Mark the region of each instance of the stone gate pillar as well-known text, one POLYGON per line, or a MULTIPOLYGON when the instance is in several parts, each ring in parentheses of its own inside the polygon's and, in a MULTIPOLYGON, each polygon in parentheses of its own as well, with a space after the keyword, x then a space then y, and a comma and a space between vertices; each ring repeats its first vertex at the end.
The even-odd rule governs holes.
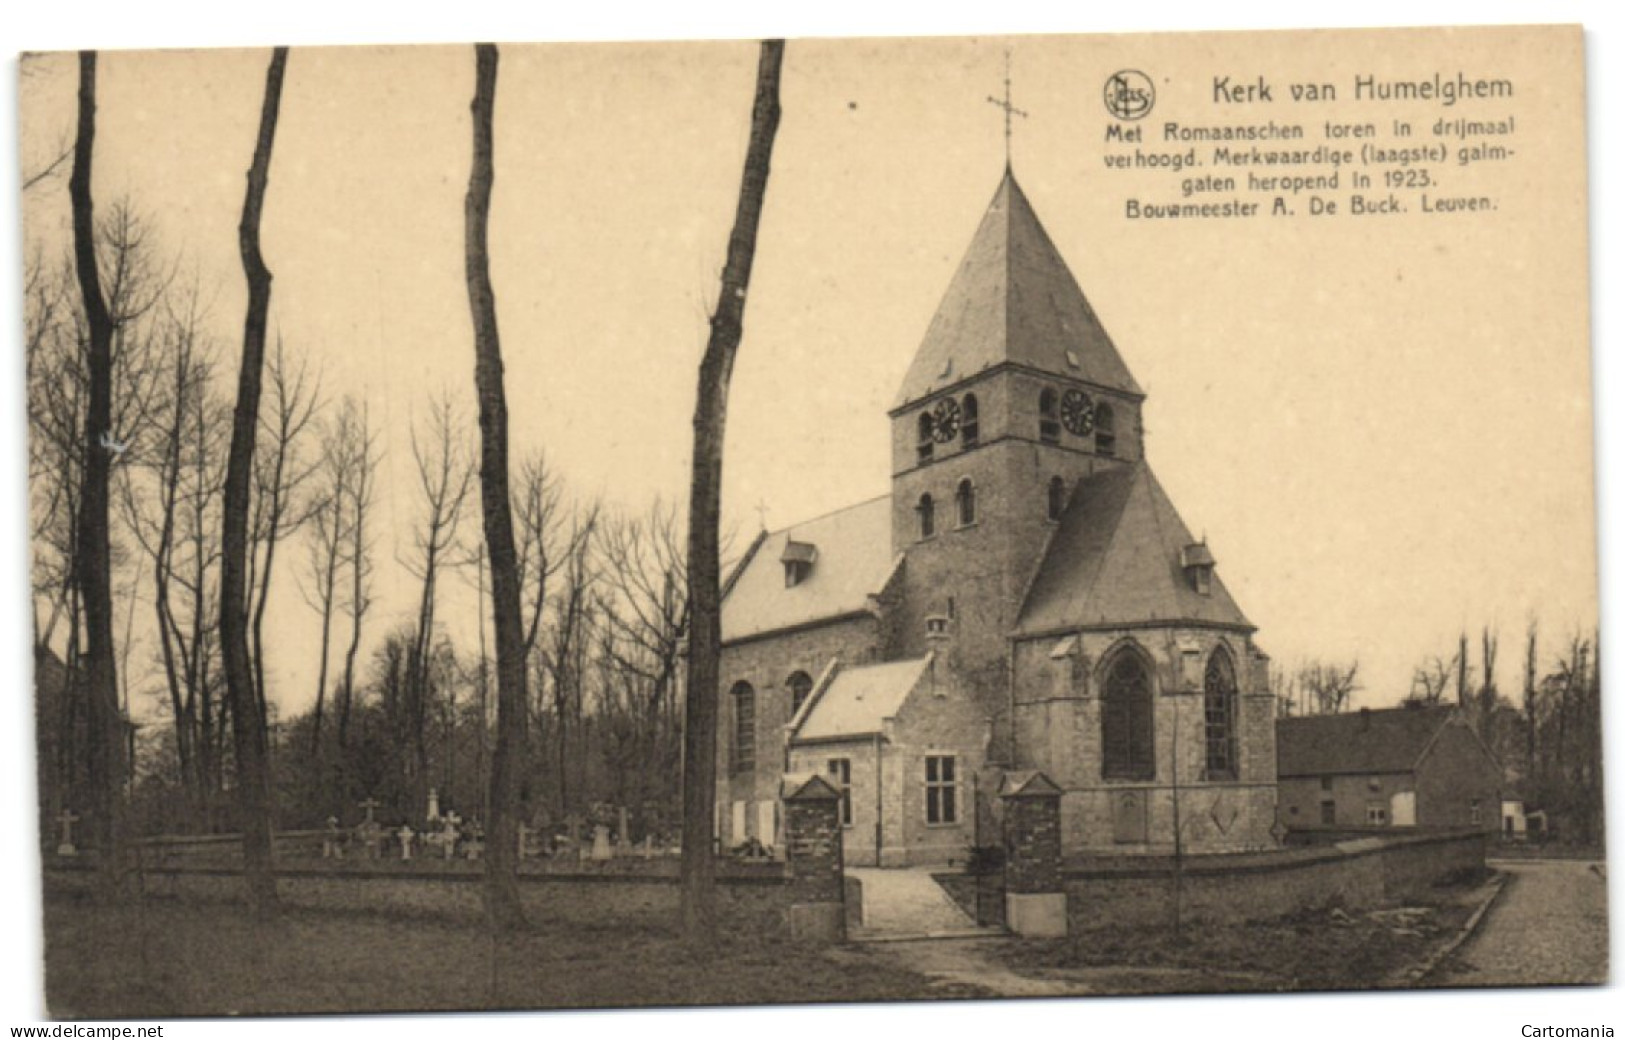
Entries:
POLYGON ((785 812, 785 846, 790 889, 789 930, 792 940, 829 943, 845 940, 843 829, 840 820, 840 794, 827 780, 815 774, 789 774, 784 777, 781 789, 785 812))
POLYGON ((1024 936, 1064 936, 1067 931, 1066 898, 1061 875, 1062 864, 1060 814, 1061 789, 1039 771, 1018 771, 1006 774, 1000 793, 1004 804, 1005 876, 1005 921, 1011 931, 1024 936))

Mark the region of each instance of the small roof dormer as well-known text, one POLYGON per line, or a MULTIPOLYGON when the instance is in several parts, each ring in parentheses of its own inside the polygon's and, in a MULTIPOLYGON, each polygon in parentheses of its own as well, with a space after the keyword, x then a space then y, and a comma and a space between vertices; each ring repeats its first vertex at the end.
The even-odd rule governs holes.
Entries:
POLYGON ((787 538, 781 557, 785 576, 785 588, 792 588, 802 583, 810 576, 818 555, 816 545, 787 538))

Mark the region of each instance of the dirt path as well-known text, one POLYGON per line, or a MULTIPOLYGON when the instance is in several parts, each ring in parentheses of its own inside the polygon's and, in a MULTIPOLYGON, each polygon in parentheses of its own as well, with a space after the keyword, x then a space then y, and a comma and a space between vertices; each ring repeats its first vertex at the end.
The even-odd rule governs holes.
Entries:
POLYGON ((1437 984, 1464 986, 1504 986, 1603 983, 1608 979, 1608 946, 1605 867, 1600 863, 1581 861, 1530 861, 1497 861, 1496 867, 1511 875, 1510 881, 1471 939, 1450 958, 1436 977, 1437 984))
POLYGON ((903 968, 925 975, 934 987, 961 994, 975 990, 1001 997, 1048 997, 1155 993, 1212 992, 1234 989, 1254 990, 1280 988, 1266 977, 1241 973, 1218 973, 1196 969, 1133 967, 1022 968, 1019 972, 1006 965, 1000 955, 1003 946, 1024 941, 1010 937, 966 939, 940 939, 872 944, 865 947, 903 968))

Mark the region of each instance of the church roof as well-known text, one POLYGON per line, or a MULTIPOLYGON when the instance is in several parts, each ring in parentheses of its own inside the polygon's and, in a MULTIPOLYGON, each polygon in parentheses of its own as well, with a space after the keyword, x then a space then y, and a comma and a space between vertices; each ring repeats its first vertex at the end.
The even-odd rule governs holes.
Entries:
POLYGON ((1099 472, 1078 484, 1055 530, 1022 609, 1016 633, 1034 635, 1090 625, 1177 621, 1252 627, 1215 573, 1207 595, 1198 592, 1182 567, 1182 553, 1195 541, 1147 463, 1139 461, 1099 472))
POLYGON ((1277 773, 1282 778, 1330 775, 1408 772, 1415 768, 1426 750, 1455 713, 1455 707, 1447 706, 1411 707, 1279 719, 1277 723, 1277 773))
POLYGON ((932 656, 928 654, 922 658, 842 668, 822 692, 792 737, 797 742, 825 741, 869 736, 881 732, 884 720, 897 716, 911 692, 918 686, 931 664, 932 656))
POLYGON ((1009 169, 1004 177, 947 290, 906 375, 896 404, 900 407, 994 365, 1009 362, 1070 376, 1100 387, 1140 395, 1140 389, 1009 169))
POLYGON ((870 596, 880 593, 896 564, 891 552, 891 500, 887 495, 763 536, 740 564, 726 590, 721 613, 722 636, 724 643, 866 610, 870 596), (784 569, 787 560, 810 563, 803 578, 787 588, 784 569))

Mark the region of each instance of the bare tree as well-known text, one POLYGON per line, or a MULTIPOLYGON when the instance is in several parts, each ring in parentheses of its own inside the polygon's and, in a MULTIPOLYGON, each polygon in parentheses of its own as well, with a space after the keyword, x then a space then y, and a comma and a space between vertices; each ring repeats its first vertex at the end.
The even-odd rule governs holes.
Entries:
POLYGON ((309 518, 312 507, 301 495, 319 463, 305 459, 300 446, 320 406, 320 389, 303 361, 289 362, 280 334, 265 364, 269 387, 269 409, 261 418, 260 435, 265 443, 256 452, 250 522, 251 542, 248 563, 250 633, 255 696, 262 718, 268 718, 263 630, 265 611, 270 598, 277 546, 309 518))
POLYGON ((259 127, 239 229, 239 243, 249 296, 244 328, 243 349, 224 488, 220 609, 225 676, 230 703, 247 887, 253 912, 261 917, 275 913, 277 899, 272 867, 272 813, 265 720, 257 702, 247 616, 248 596, 249 518, 267 322, 272 277, 260 251, 260 226, 288 49, 278 46, 270 59, 259 127))
POLYGON ((627 790, 626 800, 640 806, 652 798, 658 786, 671 783, 679 766, 677 741, 668 739, 678 718, 675 696, 688 624, 687 584, 682 535, 675 507, 657 500, 643 515, 610 517, 600 528, 600 552, 609 593, 603 617, 605 630, 601 655, 613 668, 625 695, 628 731, 618 771, 627 790))
POLYGON ((348 510, 348 549, 346 561, 350 574, 348 601, 350 636, 346 652, 338 709, 337 743, 341 751, 348 747, 349 727, 354 701, 355 665, 365 618, 371 605, 371 586, 373 539, 369 519, 372 509, 379 455, 367 408, 347 398, 342 413, 350 416, 345 428, 349 452, 355 461, 349 470, 350 484, 339 492, 348 510))
POLYGON ((1526 777, 1534 777, 1537 764, 1538 725, 1536 670, 1537 672, 1537 623, 1531 616, 1527 631, 1524 682, 1524 710, 1526 717, 1526 777))
POLYGON ((195 288, 166 303, 163 345, 166 388, 152 410, 155 447, 142 455, 120 484, 126 524, 151 565, 154 618, 181 782, 194 820, 201 820, 221 777, 213 751, 218 742, 211 670, 218 614, 212 588, 218 556, 218 515, 227 413, 210 389, 215 365, 211 346, 202 330, 202 312, 195 288))
POLYGON ((499 54, 494 44, 476 46, 476 86, 472 103, 473 157, 465 208, 465 269, 473 324, 481 450, 480 479, 484 535, 491 568, 493 624, 496 644, 498 692, 497 731, 488 796, 489 851, 486 862, 485 907, 491 929, 522 926, 524 917, 517 886, 518 802, 528 715, 520 575, 509 490, 507 413, 494 291, 490 280, 487 232, 493 179, 493 115, 499 54))
POLYGON ((89 824, 100 851, 101 888, 105 898, 117 896, 121 873, 123 746, 114 650, 109 506, 112 418, 112 384, 114 323, 103 294, 97 260, 91 176, 95 129, 97 55, 92 50, 80 53, 77 139, 70 183, 75 263, 89 333, 88 378, 74 572, 84 612, 87 643, 89 713, 89 779, 95 803, 89 824))
POLYGON ((1484 626, 1481 632, 1481 681, 1478 696, 1477 708, 1479 733, 1488 746, 1494 747, 1495 736, 1493 732, 1498 695, 1494 675, 1499 642, 1498 635, 1488 626, 1484 626))
POLYGON ((1413 670, 1412 689, 1405 699, 1405 703, 1432 706, 1442 703, 1457 666, 1457 658, 1454 654, 1447 660, 1439 655, 1435 655, 1413 670))
POLYGON ((1306 702, 1304 713, 1333 714, 1349 710, 1354 694, 1362 688, 1358 681, 1358 660, 1352 661, 1346 665, 1316 659, 1299 666, 1295 681, 1298 692, 1306 702))
POLYGON ((353 399, 346 397, 331 421, 323 425, 320 456, 313 471, 314 486, 309 504, 310 536, 307 543, 301 587, 306 601, 321 617, 320 647, 311 732, 310 754, 314 757, 320 750, 331 653, 332 622, 339 606, 341 569, 353 537, 351 497, 358 469, 364 462, 360 424, 361 414, 353 399))
POLYGON ((588 654, 598 613, 596 607, 599 570, 594 559, 592 534, 598 522, 599 506, 593 502, 576 507, 569 539, 556 558, 561 587, 553 594, 551 610, 539 661, 551 688, 554 719, 555 792, 560 815, 570 813, 581 796, 585 745, 582 723, 584 718, 588 654))
POLYGON ((688 531, 688 600, 692 608, 684 732, 682 879, 681 898, 683 931, 691 944, 712 946, 716 933, 715 865, 711 846, 715 807, 716 735, 720 645, 720 498, 727 397, 733 364, 742 337, 743 317, 780 110, 778 88, 783 52, 782 40, 767 40, 761 44, 750 131, 739 199, 707 346, 700 367, 693 424, 692 474, 688 531))
POLYGON ((428 786, 427 723, 432 681, 429 666, 435 628, 438 586, 443 570, 456 564, 459 521, 475 476, 472 464, 455 431, 460 427, 448 398, 442 396, 431 408, 427 430, 414 430, 411 445, 423 503, 419 526, 414 536, 414 556, 404 564, 419 582, 418 607, 405 669, 407 732, 402 736, 409 741, 409 790, 413 805, 424 805, 428 786))

